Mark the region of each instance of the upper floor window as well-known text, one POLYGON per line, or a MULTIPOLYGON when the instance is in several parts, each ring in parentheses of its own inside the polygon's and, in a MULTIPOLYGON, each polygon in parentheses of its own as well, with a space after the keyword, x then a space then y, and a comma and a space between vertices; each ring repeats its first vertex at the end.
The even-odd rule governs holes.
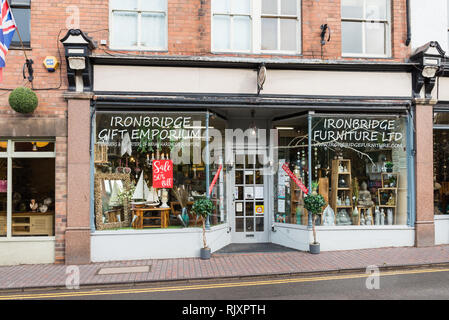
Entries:
POLYGON ((390 0, 341 0, 342 56, 349 56, 385 57, 390 55, 391 47, 390 43, 391 34, 391 30, 390 0))
POLYGON ((267 53, 292 54, 296 54, 300 52, 300 24, 301 0, 212 0, 212 51, 217 52, 267 53))
POLYGON ((110 0, 110 43, 112 49, 145 50, 167 50, 167 0, 110 0))
POLYGON ((20 40, 21 39, 24 47, 30 47, 30 39, 31 29, 30 31, 31 0, 10 0, 10 4, 11 8, 18 30, 14 34, 10 45, 12 49, 13 47, 20 48, 22 47, 20 40), (20 38, 18 37, 20 32, 20 38))

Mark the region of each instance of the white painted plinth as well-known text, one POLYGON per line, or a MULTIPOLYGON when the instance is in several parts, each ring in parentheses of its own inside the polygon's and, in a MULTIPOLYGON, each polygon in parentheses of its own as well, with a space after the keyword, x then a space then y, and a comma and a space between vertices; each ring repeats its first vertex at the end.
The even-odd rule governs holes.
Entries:
POLYGON ((19 238, 17 237, 12 239, 0 238, 0 265, 36 264, 50 264, 55 262, 55 241, 54 237, 33 237, 19 238))
MULTIPOLYGON (((316 226, 317 240, 320 244, 320 251, 331 251, 360 249, 390 247, 402 247, 414 245, 415 229, 407 226, 336 226, 334 227, 316 226)), ((273 243, 303 251, 309 251, 309 243, 313 242, 313 232, 305 226, 289 224, 285 224, 275 223, 274 228, 275 232, 272 232, 271 239, 273 243)))
POLYGON ((435 243, 436 245, 443 244, 449 244, 449 215, 435 215, 434 217, 435 229, 435 243))
MULTIPOLYGON (((201 228, 187 228, 183 229, 154 229, 132 230, 97 231, 91 234, 91 258, 92 262, 100 262, 124 260, 157 259, 199 257, 201 249, 203 245, 201 228)), ((227 224, 212 227, 206 234, 207 243, 213 253, 230 243, 230 235, 227 224)))

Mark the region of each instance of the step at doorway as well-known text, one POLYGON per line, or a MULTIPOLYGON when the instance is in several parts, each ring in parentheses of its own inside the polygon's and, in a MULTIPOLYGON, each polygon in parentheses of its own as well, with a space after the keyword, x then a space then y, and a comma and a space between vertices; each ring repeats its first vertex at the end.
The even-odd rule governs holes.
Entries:
POLYGON ((272 243, 233 243, 235 244, 230 244, 213 253, 214 254, 230 254, 251 253, 265 253, 280 252, 284 252, 297 251, 297 250, 272 243))

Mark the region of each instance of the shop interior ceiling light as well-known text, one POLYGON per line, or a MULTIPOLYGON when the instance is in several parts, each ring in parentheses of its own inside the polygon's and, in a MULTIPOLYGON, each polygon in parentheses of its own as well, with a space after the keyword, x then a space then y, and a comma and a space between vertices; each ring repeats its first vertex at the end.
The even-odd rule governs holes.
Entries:
POLYGON ((250 127, 251 131, 251 133, 254 137, 256 135, 257 131, 257 129, 254 117, 255 115, 255 110, 251 110, 251 114, 252 122, 250 127))

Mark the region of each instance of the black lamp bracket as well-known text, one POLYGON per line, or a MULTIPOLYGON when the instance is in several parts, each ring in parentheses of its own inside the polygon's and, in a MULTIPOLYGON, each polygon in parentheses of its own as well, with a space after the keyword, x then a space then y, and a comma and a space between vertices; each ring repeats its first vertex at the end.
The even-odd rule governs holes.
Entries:
POLYGON ((329 42, 331 38, 331 30, 328 24, 322 24, 320 27, 321 31, 320 35, 321 41, 321 45, 325 45, 326 41, 325 39, 326 33, 328 30, 328 35, 327 42, 329 42))
POLYGON ((32 59, 26 59, 26 61, 23 66, 23 79, 27 79, 30 82, 32 82, 34 78, 33 74, 34 72, 32 65, 34 63, 32 59), (28 73, 28 77, 26 76, 26 72, 28 73))

